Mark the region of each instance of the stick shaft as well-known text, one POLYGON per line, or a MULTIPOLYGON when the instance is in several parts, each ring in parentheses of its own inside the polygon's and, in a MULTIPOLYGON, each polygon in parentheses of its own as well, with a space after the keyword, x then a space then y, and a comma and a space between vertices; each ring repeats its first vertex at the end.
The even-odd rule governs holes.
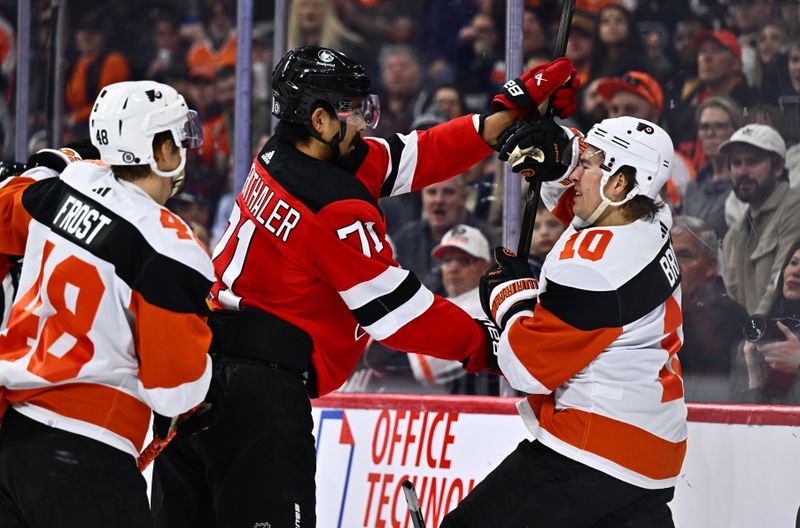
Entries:
POLYGON ((414 528, 425 528, 425 524, 414 485, 411 481, 405 480, 402 484, 404 494, 408 507, 414 528))
MULTIPOLYGON (((526 196, 517 253, 518 256, 528 256, 541 192, 541 181, 535 179, 531 182, 526 196)), ((564 56, 566 49, 571 23, 575 8, 575 0, 564 0, 560 21, 556 37, 553 59, 564 56)), ((548 117, 552 117, 553 109, 548 100, 544 114, 548 117)))

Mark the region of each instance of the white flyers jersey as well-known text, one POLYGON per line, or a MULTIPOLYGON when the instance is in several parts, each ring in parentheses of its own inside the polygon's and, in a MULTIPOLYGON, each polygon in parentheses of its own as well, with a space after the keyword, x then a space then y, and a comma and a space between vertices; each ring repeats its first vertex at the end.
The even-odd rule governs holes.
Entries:
POLYGON ((210 382, 211 362, 207 353, 211 334, 201 315, 213 277, 212 263, 184 222, 154 201, 136 185, 116 180, 108 166, 95 161, 71 163, 60 176, 46 168, 33 169, 0 185, 0 254, 25 255, 18 290, 6 329, 0 335, 0 385, 2 409, 9 404, 27 417, 57 428, 96 439, 135 456, 141 451, 153 411, 172 417, 193 408, 204 399, 210 382))
MULTIPOLYGON (((534 312, 522 312, 511 319, 503 333, 499 350, 499 365, 513 387, 530 395, 517 405, 525 422, 539 441, 562 454, 630 484, 653 490, 674 486, 684 458, 686 446, 686 413, 678 352, 683 341, 679 269, 670 241, 671 214, 665 206, 653 221, 639 220, 627 225, 578 229, 570 225, 545 259, 540 280, 540 294, 534 312)), ((553 182, 551 197, 561 193, 553 182)), ((571 203, 567 210, 571 221, 571 203)))

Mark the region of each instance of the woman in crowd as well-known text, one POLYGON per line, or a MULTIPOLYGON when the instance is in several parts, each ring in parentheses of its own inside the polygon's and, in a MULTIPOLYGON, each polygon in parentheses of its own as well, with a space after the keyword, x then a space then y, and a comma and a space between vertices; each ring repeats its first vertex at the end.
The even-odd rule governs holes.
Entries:
POLYGON ((766 316, 767 322, 767 332, 763 337, 755 342, 745 342, 743 354, 748 376, 748 385, 744 395, 744 400, 755 403, 786 404, 800 404, 800 384, 796 381, 800 360, 800 270, 800 239, 791 248, 779 274, 775 300, 766 316))
POLYGON ((612 4, 601 9, 598 16, 598 22, 592 46, 591 78, 610 77, 618 76, 630 70, 650 72, 644 57, 644 45, 631 14, 624 6, 612 4))

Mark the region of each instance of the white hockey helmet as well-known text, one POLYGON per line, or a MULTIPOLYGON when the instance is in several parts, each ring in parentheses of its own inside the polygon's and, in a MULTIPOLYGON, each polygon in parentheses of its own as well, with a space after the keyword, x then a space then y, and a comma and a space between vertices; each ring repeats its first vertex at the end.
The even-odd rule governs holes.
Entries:
POLYGON ((609 205, 621 206, 637 195, 644 195, 654 200, 658 198, 661 189, 668 180, 671 174, 674 149, 671 138, 661 127, 647 120, 624 116, 604 120, 591 128, 585 139, 586 144, 602 151, 605 159, 601 165, 602 177, 600 183, 600 194, 602 202, 589 218, 584 221, 592 225, 609 205), (612 175, 617 173, 620 168, 627 165, 636 169, 636 183, 629 193, 621 200, 615 202, 608 199, 604 192, 604 187, 612 175))
POLYGON ((97 99, 90 115, 90 135, 92 143, 99 151, 101 160, 112 165, 148 165, 159 176, 173 178, 173 194, 179 189, 186 160, 186 149, 199 147, 202 143, 202 129, 196 112, 189 109, 183 97, 173 87, 153 81, 132 81, 112 84, 104 87, 97 99), (164 131, 170 131, 173 140, 180 150, 181 162, 175 170, 165 172, 158 169, 152 147, 154 135, 164 131))

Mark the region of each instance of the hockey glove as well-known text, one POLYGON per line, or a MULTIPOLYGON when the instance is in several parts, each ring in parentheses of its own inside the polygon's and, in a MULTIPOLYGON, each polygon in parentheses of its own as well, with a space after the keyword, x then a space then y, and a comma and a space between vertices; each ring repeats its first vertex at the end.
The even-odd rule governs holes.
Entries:
POLYGON ((502 374, 499 368, 497 356, 501 330, 491 321, 487 319, 476 319, 472 319, 484 330, 486 347, 480 348, 461 361, 465 370, 470 373, 476 374, 483 371, 487 371, 493 374, 502 374))
POLYGON ((492 102, 493 111, 508 109, 516 110, 514 120, 519 119, 531 113, 538 114, 538 107, 552 96, 551 102, 555 115, 562 118, 570 117, 576 110, 576 97, 580 82, 577 72, 568 58, 564 57, 536 66, 526 71, 518 78, 508 81, 504 84, 502 93, 495 96, 492 102))
POLYGON ((495 251, 495 259, 497 266, 483 275, 480 282, 479 291, 482 308, 489 318, 497 324, 500 329, 504 329, 507 322, 513 315, 523 310, 533 310, 537 301, 539 285, 536 279, 534 279, 526 257, 519 257, 506 248, 498 247, 495 251))
POLYGON ((44 149, 40 150, 31 156, 26 164, 28 168, 40 166, 46 167, 60 173, 65 169, 67 165, 75 161, 79 161, 87 159, 100 159, 99 151, 93 146, 88 138, 64 146, 59 149, 44 149))
POLYGON ((526 119, 515 122, 500 133, 495 148, 499 153, 499 159, 510 164, 513 172, 518 173, 528 181, 553 181, 562 178, 571 164, 573 149, 570 140, 562 127, 549 119, 533 116, 526 119))

